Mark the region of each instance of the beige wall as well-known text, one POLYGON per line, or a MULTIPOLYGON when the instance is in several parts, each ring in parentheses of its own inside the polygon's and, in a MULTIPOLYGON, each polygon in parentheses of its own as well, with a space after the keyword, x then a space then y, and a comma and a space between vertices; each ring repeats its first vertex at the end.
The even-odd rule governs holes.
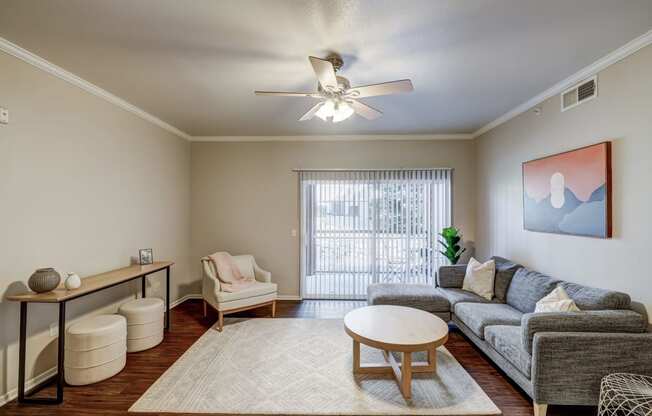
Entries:
MULTIPOLYGON (((190 220, 190 147, 189 143, 109 103, 6 54, 0 52, 0 105, 10 110, 11 123, 0 127, 0 399, 17 385, 18 323, 19 304, 3 299, 7 294, 23 290, 30 275, 36 267, 52 266, 84 276, 127 265, 140 248, 153 247, 155 258, 174 260, 172 294, 173 301, 186 293, 197 293, 198 287, 189 274, 190 220)), ((56 338, 48 335, 48 326, 57 320, 57 306, 37 305, 29 307, 28 378, 54 366, 56 362, 56 338)), ((135 286, 125 285, 70 302, 67 316, 72 320, 82 315, 102 311, 115 312, 117 301, 133 295, 135 286)), ((163 293, 157 276, 151 278, 152 292, 163 293)))
POLYGON ((652 245, 652 117, 652 47, 648 47, 599 73, 599 94, 598 98, 561 114, 559 96, 553 97, 542 104, 542 114, 538 116, 531 112, 525 113, 477 138, 477 180, 478 202, 476 235, 478 254, 484 258, 494 254, 509 257, 526 265, 559 278, 601 287, 623 290, 652 309, 652 274, 646 266, 652 245), (521 162, 602 141, 606 139, 613 139, 613 219, 614 237, 607 240, 523 231, 522 205, 521 162))
MULTIPOLYGON (((292 168, 391 168, 454 167, 454 222, 475 245, 479 258, 500 254, 560 278, 628 292, 652 308, 650 276, 640 264, 645 261, 652 241, 649 214, 652 210, 652 83, 648 74, 652 64, 651 46, 599 74, 599 99, 560 114, 558 96, 542 103, 542 116, 528 112, 488 132, 475 141, 388 141, 314 142, 305 141, 255 142, 198 142, 190 144, 102 100, 0 52, 0 105, 11 110, 11 124, 0 127, 0 343, 0 398, 16 386, 17 363, 18 305, 4 300, 5 295, 23 290, 30 273, 37 267, 54 266, 83 276, 126 265, 141 247, 153 247, 156 258, 174 260, 172 299, 200 292, 200 256, 219 250, 254 254, 261 265, 272 272, 281 295, 299 296, 299 238, 291 236, 291 229, 299 229, 297 176, 292 168), (614 239, 606 240, 526 232, 522 227, 521 162, 603 140, 613 139, 614 239)), ((56 321, 56 307, 44 305, 30 306, 28 378, 53 367, 57 347, 47 328, 56 321)), ((127 285, 71 302, 68 311, 70 321, 87 314, 115 311, 117 303, 137 292, 135 285, 127 285)), ((158 276, 150 279, 151 293, 162 294, 158 276)))
POLYGON ((381 168, 454 167, 454 223, 461 227, 467 239, 473 240, 475 235, 473 186, 474 176, 474 154, 472 141, 413 141, 409 142, 387 141, 321 142, 261 142, 239 143, 217 142, 192 144, 192 237, 193 271, 200 276, 199 257, 223 249, 234 254, 253 253, 262 267, 270 270, 281 295, 299 296, 299 237, 291 237, 291 229, 299 230, 298 197, 298 179, 292 168, 381 168))

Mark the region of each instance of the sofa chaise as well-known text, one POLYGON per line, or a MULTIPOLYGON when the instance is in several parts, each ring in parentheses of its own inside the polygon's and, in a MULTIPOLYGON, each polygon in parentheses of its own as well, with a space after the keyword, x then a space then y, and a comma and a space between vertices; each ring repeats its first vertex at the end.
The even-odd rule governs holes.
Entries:
POLYGON ((573 405, 597 405, 601 378, 608 373, 625 372, 652 375, 652 336, 644 308, 633 307, 628 294, 589 287, 556 279, 526 268, 500 257, 493 257, 496 264, 494 284, 494 298, 490 301, 462 288, 466 265, 443 266, 439 269, 436 285, 373 284, 368 287, 368 303, 410 306, 433 313, 445 320, 450 321, 533 399, 535 416, 545 416, 548 404, 573 405), (555 289, 560 284, 581 310, 580 312, 546 313, 534 313, 536 302, 555 289))

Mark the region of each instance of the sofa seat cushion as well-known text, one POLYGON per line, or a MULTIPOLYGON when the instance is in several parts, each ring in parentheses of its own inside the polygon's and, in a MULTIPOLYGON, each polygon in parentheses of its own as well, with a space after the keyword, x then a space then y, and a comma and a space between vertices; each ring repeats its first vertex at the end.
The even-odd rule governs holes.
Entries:
POLYGON ((273 283, 269 283, 253 282, 251 285, 244 289, 236 292, 230 292, 220 291, 216 293, 217 302, 229 302, 233 301, 276 293, 277 291, 277 284, 273 283))
POLYGON ((454 306, 458 303, 462 302, 469 303, 491 303, 488 300, 472 292, 460 289, 450 288, 438 288, 436 289, 450 304, 450 310, 454 312, 454 306))
POLYGON ((631 303, 631 298, 627 294, 615 291, 596 288, 591 287, 569 282, 561 282, 559 285, 566 291, 569 296, 581 310, 596 310, 619 309, 630 309, 631 303))
POLYGON ((554 290, 560 281, 552 278, 548 276, 526 268, 521 268, 517 270, 512 279, 506 294, 506 303, 524 313, 529 313, 534 312, 537 302, 554 290))
POLYGON ((423 284, 378 283, 369 285, 367 291, 368 305, 393 305, 410 307, 430 312, 450 312, 450 304, 447 298, 440 293, 433 285, 423 284))
POLYGON ((521 327, 512 325, 494 325, 485 327, 484 334, 485 340, 500 354, 523 374, 529 379, 531 376, 531 368, 532 358, 530 354, 524 350, 522 344, 521 327))
POLYGON ((463 322, 474 334, 483 340, 485 327, 492 325, 521 325, 522 313, 508 305, 495 303, 457 303, 454 308, 454 312, 457 318, 463 322))

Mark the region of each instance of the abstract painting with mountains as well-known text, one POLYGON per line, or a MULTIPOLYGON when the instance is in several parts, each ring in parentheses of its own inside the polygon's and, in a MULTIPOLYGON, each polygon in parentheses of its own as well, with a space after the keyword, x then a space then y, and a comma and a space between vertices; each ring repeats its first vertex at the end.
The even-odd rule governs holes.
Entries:
POLYGON ((611 142, 604 142, 598 144, 523 163, 524 215, 524 226, 526 230, 577 235, 604 238, 611 238, 611 142))

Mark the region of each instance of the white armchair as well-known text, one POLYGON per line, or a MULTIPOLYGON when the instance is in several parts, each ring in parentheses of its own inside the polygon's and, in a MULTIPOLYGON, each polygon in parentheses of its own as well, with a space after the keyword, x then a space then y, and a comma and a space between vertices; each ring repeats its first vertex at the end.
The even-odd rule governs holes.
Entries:
POLYGON ((272 317, 275 317, 275 312, 277 293, 277 285, 271 282, 271 273, 260 268, 252 255, 241 255, 232 257, 243 276, 255 279, 255 283, 250 287, 236 292, 228 292, 222 291, 215 266, 207 256, 201 259, 203 270, 202 292, 204 305, 204 316, 207 316, 207 305, 212 306, 218 313, 218 330, 223 331, 223 318, 225 314, 271 305, 272 309, 272 317))

